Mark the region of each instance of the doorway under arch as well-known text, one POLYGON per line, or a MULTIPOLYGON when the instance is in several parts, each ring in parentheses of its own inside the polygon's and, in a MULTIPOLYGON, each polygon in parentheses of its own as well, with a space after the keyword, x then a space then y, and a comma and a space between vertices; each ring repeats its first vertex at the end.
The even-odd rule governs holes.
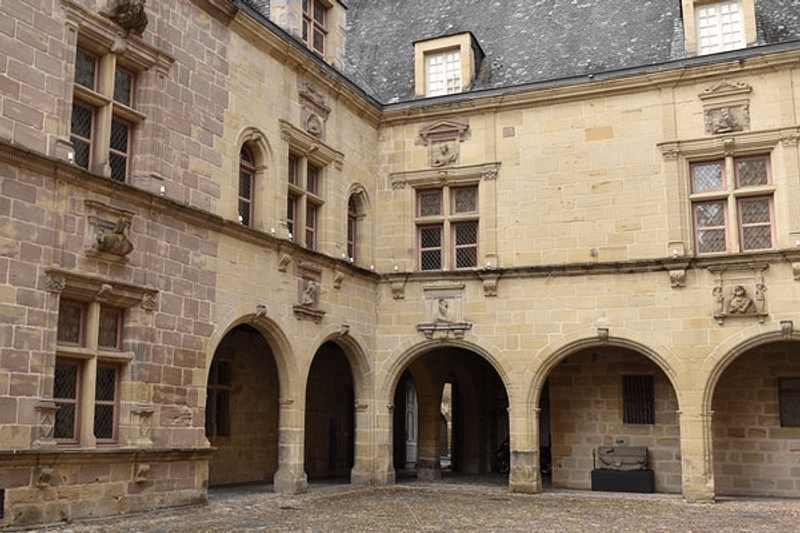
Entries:
POLYGON ((206 414, 206 435, 216 452, 209 465, 209 484, 213 486, 257 482, 272 483, 274 475, 278 468, 279 394, 278 369, 270 346, 259 331, 248 325, 240 325, 228 332, 217 347, 210 368, 207 389, 206 414))
POLYGON ((315 354, 309 373, 306 392, 304 464, 308 479, 340 478, 348 480, 355 461, 355 398, 353 373, 348 359, 341 347, 332 342, 325 342, 315 354))
POLYGON ((417 357, 407 365, 397 383, 394 396, 394 468, 413 468, 418 478, 434 479, 452 472, 471 474, 499 473, 498 452, 509 435, 508 414, 508 398, 503 381, 493 366, 480 355, 468 349, 459 347, 441 347, 429 351, 417 357), (413 425, 417 436, 415 445, 409 446, 409 425, 413 425), (409 390, 413 390, 416 412, 414 417, 409 408, 409 390), (416 451, 416 460, 412 465, 408 452, 411 448, 416 451))

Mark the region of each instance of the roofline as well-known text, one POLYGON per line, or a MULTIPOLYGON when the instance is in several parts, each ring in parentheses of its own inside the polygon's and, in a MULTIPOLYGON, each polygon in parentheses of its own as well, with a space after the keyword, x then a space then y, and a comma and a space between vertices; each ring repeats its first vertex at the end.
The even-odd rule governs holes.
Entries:
POLYGON ((383 104, 383 112, 390 112, 413 108, 428 107, 439 105, 451 105, 480 98, 486 98, 551 89, 573 87, 584 84, 592 84, 603 81, 608 82, 632 77, 707 66, 745 60, 794 51, 800 51, 800 39, 779 43, 780 44, 756 46, 738 50, 674 60, 652 64, 598 72, 575 76, 545 80, 517 85, 511 85, 482 89, 477 89, 455 94, 415 99, 383 104))

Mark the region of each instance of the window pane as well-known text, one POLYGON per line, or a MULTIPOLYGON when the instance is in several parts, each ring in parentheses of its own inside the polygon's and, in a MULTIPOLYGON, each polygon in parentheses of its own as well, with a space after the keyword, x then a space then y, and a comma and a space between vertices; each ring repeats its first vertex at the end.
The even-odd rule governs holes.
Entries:
POLYGON ((111 169, 111 176, 114 181, 125 182, 127 174, 127 155, 129 147, 129 125, 113 119, 111 127, 111 132, 109 162, 111 169))
POLYGON ((742 245, 742 250, 751 250, 768 249, 772 247, 772 218, 769 198, 754 198, 752 199, 744 199, 739 201, 739 212, 741 225, 742 245))
POLYGON ((114 401, 115 397, 116 381, 116 369, 113 367, 98 367, 96 382, 96 401, 114 401))
POLYGON ((99 439, 113 439, 114 435, 114 406, 103 404, 101 405, 95 405, 94 430, 95 437, 99 439))
POLYGON ((477 187, 464 187, 460 188, 453 189, 454 203, 454 213, 472 213, 477 212, 477 187))
POLYGON ((305 246, 310 249, 316 249, 316 236, 317 224, 318 206, 307 202, 306 211, 306 238, 305 246))
POLYGON ((76 439, 76 416, 79 369, 77 363, 57 360, 55 368, 53 397, 56 404, 59 408, 55 415, 54 438, 61 439, 76 439))
POLYGON ((456 268, 468 268, 477 266, 477 223, 467 223, 454 226, 455 238, 455 242, 456 268))
POLYGON ((308 165, 307 170, 307 191, 315 195, 319 195, 319 170, 316 166, 308 165))
POLYGON ((420 191, 418 194, 418 213, 420 217, 434 216, 438 216, 442 214, 442 207, 441 202, 442 190, 431 190, 429 191, 420 191))
POLYGON ((290 156, 288 163, 288 183, 295 185, 299 185, 299 169, 298 160, 295 156, 290 156))
POLYGON ((769 180, 767 159, 766 157, 757 158, 737 159, 735 167, 736 169, 737 187, 746 187, 764 185, 769 185, 769 180))
POLYGON ((111 131, 110 145, 113 150, 124 153, 128 152, 129 129, 129 125, 117 120, 112 120, 111 131))
POLYGON ((723 190, 725 186, 724 175, 724 162, 718 160, 717 162, 699 163, 692 165, 692 192, 697 193, 712 191, 719 191, 723 190))
POLYGON ((316 29, 314 31, 314 36, 313 45, 315 50, 321 53, 324 53, 324 34, 320 30, 316 29))
POLYGON ((699 253, 705 253, 724 252, 727 248, 725 202, 715 202, 697 203, 693 205, 697 244, 699 253))
POLYGON ((83 341, 83 331, 85 304, 62 299, 59 305, 59 310, 57 332, 57 341, 60 342, 74 344, 81 344, 83 341))
POLYGON ((324 26, 325 20, 325 9, 323 5, 317 0, 314 4, 314 18, 315 22, 319 23, 319 24, 324 26))
POLYGON ((94 90, 95 86, 96 61, 95 57, 92 56, 80 49, 78 49, 76 54, 75 75, 75 84, 94 90))
POLYGON ((122 317, 122 311, 114 308, 102 307, 101 309, 99 321, 98 346, 105 348, 119 349, 120 345, 119 333, 122 317))
POLYGON ((72 118, 71 131, 73 135, 77 135, 86 139, 91 139, 92 133, 93 114, 90 108, 80 105, 74 105, 72 111, 72 118))
POLYGON ((239 191, 239 197, 248 200, 252 198, 252 180, 253 176, 252 173, 245 169, 240 170, 239 191))
POLYGON ((56 399, 77 399, 77 386, 78 366, 74 363, 66 363, 62 361, 57 361, 55 369, 54 389, 53 396, 56 399))
POLYGON ((130 107, 132 106, 132 100, 133 78, 129 73, 121 69, 117 68, 115 72, 114 91, 113 98, 115 101, 130 107))
POLYGON ((438 270, 442 268, 442 226, 421 227, 419 231, 420 239, 420 268, 423 270, 438 270))

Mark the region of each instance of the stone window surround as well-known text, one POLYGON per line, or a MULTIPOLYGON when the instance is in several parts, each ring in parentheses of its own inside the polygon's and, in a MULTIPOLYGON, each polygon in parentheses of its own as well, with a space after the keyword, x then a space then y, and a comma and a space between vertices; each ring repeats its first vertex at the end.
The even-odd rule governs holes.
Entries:
MULTIPOLYGON (((296 127, 285 121, 279 120, 281 137, 285 144, 285 155, 282 159, 286 166, 281 175, 287 178, 289 173, 288 167, 290 156, 297 158, 299 167, 301 171, 300 182, 304 186, 305 170, 310 163, 319 170, 318 181, 318 189, 314 199, 318 201, 316 236, 316 245, 314 249, 321 251, 326 241, 324 236, 326 231, 324 214, 321 208, 326 196, 325 192, 330 180, 329 176, 332 171, 340 171, 343 165, 344 155, 321 142, 318 138, 296 127)), ((295 214, 294 223, 296 235, 289 236, 287 217, 288 213, 284 213, 283 224, 286 230, 285 238, 292 240, 302 246, 306 246, 305 237, 306 222, 305 217, 305 198, 301 198, 297 203, 298 210, 295 214)), ((285 184, 286 200, 283 205, 288 206, 289 195, 298 192, 298 188, 287 183, 285 184)))
MULTIPOLYGON (((79 391, 80 404, 78 408, 76 424, 79 432, 75 441, 65 442, 64 446, 77 446, 83 448, 94 448, 98 446, 115 446, 120 444, 119 423, 120 386, 125 366, 134 360, 135 354, 131 351, 100 348, 97 344, 101 304, 126 310, 138 305, 147 311, 153 310, 156 305, 157 290, 123 283, 109 283, 101 278, 83 275, 55 268, 46 270, 48 291, 59 295, 59 303, 61 298, 87 303, 85 322, 85 342, 80 346, 55 344, 56 359, 72 360, 80 362, 79 391), (98 363, 102 366, 115 366, 117 370, 117 383, 114 428, 115 439, 98 441, 94 434, 94 413, 96 380, 98 363)), ((128 319, 123 313, 123 323, 128 319)))
POLYGON ((475 180, 452 185, 445 184, 437 187, 421 187, 416 189, 415 221, 417 237, 417 269, 422 270, 460 270, 478 267, 478 252, 480 245, 479 235, 480 205, 479 181, 475 180), (427 228, 438 228, 440 242, 438 247, 440 268, 436 269, 423 269, 422 231, 427 228), (475 242, 461 247, 475 250, 475 265, 458 267, 458 253, 459 247, 456 237, 456 227, 461 226, 474 226, 475 226, 475 242), (455 207, 457 190, 475 188, 475 211, 459 212, 455 207), (421 213, 420 194, 437 192, 440 208, 438 215, 425 216, 421 213))
POLYGON ((783 206, 784 196, 788 193, 783 190, 781 155, 776 150, 780 145, 796 147, 797 142, 793 131, 767 130, 768 131, 742 132, 706 138, 664 142, 657 144, 665 160, 671 202, 668 210, 670 233, 667 253, 674 257, 694 255, 693 222, 690 207, 690 164, 696 162, 723 159, 728 156, 769 155, 771 159, 773 186, 773 203, 776 215, 774 240, 775 247, 788 246, 781 239, 783 206))
POLYGON ((458 49, 461 67, 461 93, 469 90, 481 64, 484 54, 471 32, 466 32, 457 34, 414 42, 415 86, 415 98, 427 98, 426 56, 433 54, 458 49))
MULTIPOLYGON (((721 0, 682 0, 682 8, 684 32, 684 40, 686 53, 693 56, 698 54, 697 7, 709 4, 717 3, 721 0)), ((746 43, 748 46, 757 43, 757 32, 755 10, 755 0, 738 0, 741 8, 743 20, 746 43)))
MULTIPOLYGON (((112 83, 116 64, 133 74, 139 95, 151 89, 155 91, 154 109, 158 110, 163 107, 160 87, 152 86, 165 78, 175 59, 136 36, 123 34, 117 24, 72 0, 61 0, 67 15, 68 41, 67 53, 73 58, 78 47, 97 56, 103 64, 100 70, 102 78, 98 80, 98 88, 104 86, 106 76, 110 76, 112 83), (157 76, 148 75, 153 69, 157 76)), ((110 101, 104 89, 102 94, 71 84, 65 91, 60 133, 54 148, 55 156, 61 159, 72 161, 74 154, 70 137, 72 101, 78 101, 94 107, 96 112, 102 106, 135 128, 148 120, 160 125, 160 116, 148 116, 129 107, 110 101)), ((128 181, 142 180, 147 173, 158 183, 163 179, 158 175, 160 168, 156 157, 146 165, 141 165, 145 171, 137 179, 132 170, 133 153, 129 152, 127 176, 128 181)), ((89 170, 107 175, 111 172, 107 165, 97 165, 97 158, 89 170)), ((96 126, 95 144, 99 146, 107 134, 96 126)), ((74 62, 68 62, 67 79, 74 79, 74 62)), ((129 139, 129 145, 134 146, 134 139, 129 139)), ((154 150, 160 150, 155 142, 154 150)), ((108 130, 111 121, 108 117, 108 130)))

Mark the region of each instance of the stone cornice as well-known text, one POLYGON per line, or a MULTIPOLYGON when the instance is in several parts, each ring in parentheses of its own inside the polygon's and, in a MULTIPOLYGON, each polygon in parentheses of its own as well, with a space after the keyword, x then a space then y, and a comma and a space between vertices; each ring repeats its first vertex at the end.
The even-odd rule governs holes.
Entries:
POLYGON ((489 112, 507 111, 512 109, 538 106, 590 98, 657 90, 717 79, 740 78, 757 74, 766 70, 773 71, 800 66, 800 49, 770 52, 734 58, 713 63, 700 63, 694 60, 598 74, 593 77, 585 77, 555 80, 527 85, 476 91, 441 98, 420 100, 388 105, 384 107, 382 126, 389 126, 422 120, 429 121, 457 115, 463 117, 489 112))
POLYGON ((211 447, 201 448, 143 448, 109 447, 92 449, 72 448, 17 450, 8 450, 0 451, 0 467, 6 468, 13 467, 34 467, 44 463, 49 465, 58 464, 87 464, 105 462, 170 462, 182 460, 197 460, 210 459, 217 449, 211 447))

